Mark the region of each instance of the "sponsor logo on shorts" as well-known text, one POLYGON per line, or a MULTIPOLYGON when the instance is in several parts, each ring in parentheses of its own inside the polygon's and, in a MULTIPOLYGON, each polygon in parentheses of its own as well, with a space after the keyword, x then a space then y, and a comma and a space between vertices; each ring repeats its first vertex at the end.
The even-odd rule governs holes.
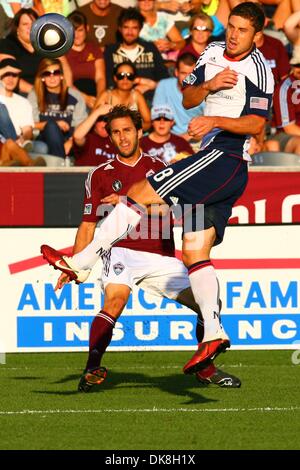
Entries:
POLYGON ((92 212, 92 204, 88 203, 90 204, 85 204, 84 209, 84 215, 90 215, 92 212))
POLYGON ((125 266, 120 262, 117 263, 113 265, 113 269, 116 275, 118 275, 122 273, 122 272, 125 268, 125 266))
POLYGON ((116 180, 112 183, 112 187, 115 192, 121 191, 119 190, 122 188, 122 184, 120 180, 116 180))

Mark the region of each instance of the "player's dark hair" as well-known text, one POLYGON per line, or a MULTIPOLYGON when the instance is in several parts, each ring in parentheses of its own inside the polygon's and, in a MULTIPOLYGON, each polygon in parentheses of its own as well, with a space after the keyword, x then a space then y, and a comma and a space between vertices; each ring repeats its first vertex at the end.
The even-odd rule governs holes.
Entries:
POLYGON ((80 11, 76 10, 75 10, 67 16, 67 18, 72 24, 74 28, 75 29, 76 29, 81 26, 84 26, 86 30, 88 25, 88 24, 86 15, 80 11))
POLYGON ((132 121, 137 131, 138 130, 142 129, 142 119, 141 115, 138 111, 134 110, 131 109, 123 105, 117 105, 113 107, 113 109, 108 113, 107 113, 105 117, 106 125, 105 127, 108 134, 111 136, 111 122, 115 119, 127 117, 129 117, 132 121))
POLYGON ((177 58, 176 65, 176 69, 178 69, 180 64, 181 63, 182 63, 189 66, 193 66, 196 64, 197 60, 197 59, 194 54, 190 53, 191 52, 187 52, 185 53, 184 53, 177 58))
POLYGON ((239 16, 246 19, 250 20, 250 21, 256 32, 262 31, 264 26, 265 20, 265 16, 264 11, 261 5, 257 3, 249 2, 239 4, 232 9, 229 15, 229 19, 232 16, 239 16))
POLYGON ((144 24, 144 17, 136 8, 132 7, 126 9, 121 12, 118 18, 118 27, 122 27, 126 21, 133 20, 134 20, 138 22, 141 30, 144 24))

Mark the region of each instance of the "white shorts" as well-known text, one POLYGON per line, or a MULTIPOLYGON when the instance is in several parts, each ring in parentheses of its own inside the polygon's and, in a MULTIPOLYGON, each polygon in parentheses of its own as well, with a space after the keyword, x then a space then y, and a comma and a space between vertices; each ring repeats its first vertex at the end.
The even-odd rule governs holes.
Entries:
POLYGON ((176 258, 140 251, 116 247, 111 250, 110 259, 104 262, 102 277, 103 289, 110 283, 128 285, 131 290, 135 284, 143 289, 155 295, 166 297, 172 299, 176 299, 179 293, 190 286, 187 270, 183 263, 176 258))

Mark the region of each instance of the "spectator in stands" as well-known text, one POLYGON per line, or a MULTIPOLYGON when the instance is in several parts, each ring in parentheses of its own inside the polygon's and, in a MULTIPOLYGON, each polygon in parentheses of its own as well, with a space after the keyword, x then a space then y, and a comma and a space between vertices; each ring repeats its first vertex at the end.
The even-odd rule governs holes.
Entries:
POLYGON ((113 77, 115 84, 115 88, 106 90, 102 93, 97 102, 97 104, 108 104, 112 107, 119 104, 125 105, 131 109, 138 110, 142 116, 143 124, 143 129, 144 131, 149 129, 151 124, 150 110, 144 97, 135 87, 135 81, 137 77, 135 66, 130 62, 124 62, 119 64, 114 68, 113 77))
MULTIPOLYGON (((30 32, 32 23, 38 18, 37 12, 30 8, 21 8, 12 21, 11 33, 4 39, 0 39, 0 60, 7 57, 15 57, 22 69, 21 78, 19 85, 19 91, 23 94, 27 94, 32 89, 35 75, 41 60, 40 56, 36 54, 30 41, 30 32)), ((66 78, 69 84, 71 82, 71 73, 65 58, 61 56, 60 60, 63 65, 66 78)))
POLYGON ((102 53, 98 45, 92 42, 87 42, 87 36, 89 28, 85 15, 79 11, 75 11, 68 16, 68 18, 74 28, 75 33, 73 46, 66 55, 66 58, 71 68, 72 72, 73 83, 81 93, 87 106, 92 109, 95 104, 96 98, 106 89, 105 69, 105 65, 102 53))
POLYGON ((265 14, 267 18, 267 28, 278 30, 282 29, 285 22, 292 13, 293 11, 293 2, 296 0, 260 0, 260 3, 263 4, 265 14))
POLYGON ((108 159, 112 159, 116 157, 117 152, 105 128, 106 123, 105 116, 111 109, 110 105, 105 104, 97 106, 81 124, 74 130, 74 146, 75 166, 97 166, 102 163, 105 163, 108 159))
POLYGON ((117 24, 116 20, 123 10, 119 5, 112 4, 110 0, 93 0, 93 1, 79 8, 79 9, 86 17, 90 28, 88 32, 88 40, 97 43, 102 47, 103 47, 116 42, 117 24))
POLYGON ((201 2, 198 0, 193 0, 189 1, 185 0, 162 0, 156 2, 156 8, 160 11, 167 12, 173 20, 176 26, 179 30, 184 38, 188 36, 189 27, 189 23, 191 19, 191 15, 198 13, 200 6, 201 2))
POLYGON ((145 94, 145 98, 150 101, 153 96, 153 92, 160 80, 169 76, 160 53, 154 44, 139 39, 139 34, 143 26, 144 19, 140 12, 134 8, 129 8, 122 12, 118 19, 118 28, 121 38, 120 42, 106 47, 104 54, 106 66, 106 75, 108 88, 114 86, 113 77, 114 66, 122 62, 129 61, 135 64, 137 71, 138 77, 136 81, 136 87, 141 93, 145 94))
POLYGON ((188 52, 194 55, 196 59, 197 59, 207 46, 210 40, 212 34, 213 28, 213 22, 210 16, 209 16, 204 13, 199 13, 192 18, 190 28, 190 37, 188 38, 186 46, 180 50, 179 55, 180 56, 185 53, 188 52))
POLYGON ((172 133, 171 130, 174 123, 174 117, 171 108, 167 105, 161 105, 157 106, 154 106, 151 111, 152 131, 148 136, 144 136, 141 140, 141 146, 144 152, 152 156, 160 158, 166 163, 170 163, 193 154, 193 149, 185 139, 172 133))
POLYGON ((18 13, 21 8, 32 8, 36 10, 39 14, 43 14, 44 12, 45 11, 38 12, 37 8, 36 8, 35 4, 40 4, 41 0, 35 1, 37 0, 21 0, 17 1, 7 0, 2 0, 1 4, 2 3, 4 3, 9 4, 10 10, 10 16, 12 17, 16 14, 18 13))
POLYGON ((10 19, 7 15, 1 3, 0 6, 0 39, 4 38, 8 33, 10 21, 10 19))
POLYGON ((298 0, 299 4, 298 5, 298 10, 290 16, 287 20, 284 25, 284 31, 288 39, 291 43, 293 47, 292 58, 295 62, 295 63, 300 62, 300 0, 298 0))
POLYGON ((162 11, 157 12, 155 0, 138 0, 138 8, 145 20, 144 24, 139 36, 144 40, 153 42, 160 52, 165 60, 176 61, 179 50, 185 45, 185 41, 170 15, 162 11))
POLYGON ((251 156, 254 154, 262 152, 280 152, 280 144, 278 140, 274 139, 274 137, 270 135, 266 137, 266 127, 260 135, 254 135, 250 137, 250 142, 248 152, 251 156))
POLYGON ((34 84, 34 88, 29 95, 29 99, 33 107, 33 113, 35 126, 40 132, 39 139, 45 142, 48 147, 48 153, 64 158, 69 154, 73 144, 73 129, 86 118, 86 107, 83 99, 77 90, 68 87, 65 80, 61 63, 58 59, 54 59, 46 58, 41 61, 34 84))
POLYGON ((21 147, 12 139, 9 139, 4 142, 0 142, 0 166, 46 166, 46 162, 43 157, 40 156, 34 159, 30 157, 26 150, 21 147))
POLYGON ((193 0, 189 1, 183 0, 176 1, 168 0, 160 0, 157 4, 158 9, 162 9, 176 15, 175 18, 176 24, 182 31, 183 38, 188 35, 189 24, 188 24, 191 18, 190 15, 194 15, 201 12, 205 13, 211 17, 213 22, 213 37, 223 37, 229 14, 232 8, 243 0, 193 0))
POLYGON ((168 78, 160 81, 156 89, 153 101, 153 106, 162 105, 167 104, 171 109, 174 117, 175 123, 172 130, 174 134, 179 135, 189 141, 192 139, 187 130, 189 122, 192 118, 203 114, 205 104, 202 104, 196 107, 189 109, 185 109, 182 104, 182 85, 183 81, 193 70, 197 60, 194 55, 188 53, 183 54, 177 59, 175 71, 175 77, 168 78))
POLYGON ((274 107, 274 120, 278 133, 273 137, 280 142, 280 150, 300 155, 300 90, 299 86, 300 74, 300 57, 298 61, 293 57, 290 62, 291 66, 291 74, 279 84, 275 88, 273 103, 274 107))
POLYGON ((42 153, 46 150, 44 145, 40 142, 32 142, 34 124, 32 107, 28 99, 15 93, 21 72, 21 67, 15 59, 11 58, 7 58, 0 62, 0 80, 1 85, 0 94, 0 133, 3 141, 10 139, 15 142, 18 146, 22 147, 30 145, 30 149, 38 153, 42 153))
POLYGON ((271 68, 275 79, 275 83, 279 82, 288 75, 290 70, 289 59, 288 54, 286 49, 280 40, 265 34, 262 32, 258 37, 255 43, 257 47, 263 54, 271 68))
POLYGON ((34 0, 35 8, 37 9, 42 8, 44 11, 44 13, 54 13, 52 12, 58 13, 62 15, 67 16, 77 7, 77 0, 34 0))

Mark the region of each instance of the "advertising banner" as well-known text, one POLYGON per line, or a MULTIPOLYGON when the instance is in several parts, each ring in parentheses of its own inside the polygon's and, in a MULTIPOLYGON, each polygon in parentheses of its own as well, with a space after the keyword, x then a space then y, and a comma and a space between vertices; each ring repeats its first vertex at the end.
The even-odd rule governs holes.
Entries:
POLYGON ((243 195, 240 197, 235 206, 230 221, 231 224, 269 224, 296 223, 300 223, 300 172, 275 171, 269 172, 252 172, 250 166, 249 179, 247 187, 243 195))
MULTIPOLYGON (((0 204, 0 226, 63 227, 75 227, 80 223, 82 216, 82 206, 84 194, 84 181, 88 172, 80 167, 71 167, 72 173, 57 172, 53 173, 34 173, 28 172, 20 173, 18 169, 14 172, 8 173, 0 173, 0 185, 2 189, 0 204), (32 206, 35 210, 28 211, 32 206)), ((233 209, 233 213, 229 224, 267 224, 300 223, 300 171, 280 171, 280 166, 273 172, 258 170, 250 167, 248 184, 246 190, 233 209)))
MULTIPOLYGON (((39 252, 40 245, 45 243, 70 253, 77 229, 33 228, 1 229, 1 268, 0 272, 2 300, 0 316, 0 352, 31 351, 78 351, 87 349, 90 325, 95 314, 100 310, 103 297, 101 290, 101 261, 96 265, 86 283, 80 285, 68 284, 58 291, 53 290, 60 273, 46 264, 39 252)), ((222 322, 231 339, 232 347, 238 349, 272 348, 277 349, 297 349, 300 342, 300 226, 271 226, 229 227, 226 232, 224 242, 213 250, 213 258, 220 283, 222 304, 222 322)), ((131 296, 126 309, 116 324, 110 350, 131 350, 196 349, 195 331, 196 314, 172 300, 153 296, 137 287, 131 296)), ((180 233, 175 237, 180 240, 180 233)))

